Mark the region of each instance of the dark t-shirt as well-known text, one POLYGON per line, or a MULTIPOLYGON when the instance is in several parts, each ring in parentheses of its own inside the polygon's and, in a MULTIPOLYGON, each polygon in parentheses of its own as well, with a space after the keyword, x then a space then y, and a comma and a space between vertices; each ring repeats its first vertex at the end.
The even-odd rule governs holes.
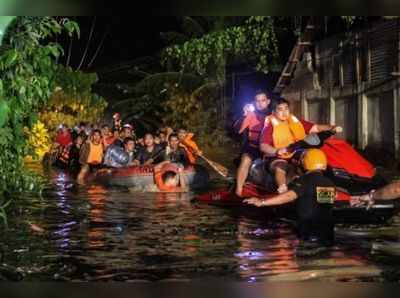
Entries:
POLYGON ((334 234, 334 222, 332 212, 336 191, 334 183, 328 178, 324 176, 322 172, 314 171, 315 172, 310 172, 295 180, 287 187, 296 193, 298 197, 296 204, 299 231, 301 237, 305 239, 314 238, 314 237, 325 243, 329 243, 333 242, 334 234))
POLYGON ((124 146, 123 140, 120 139, 116 139, 113 143, 113 145, 115 145, 123 148, 124 146))
POLYGON ((179 163, 185 166, 186 166, 189 164, 189 160, 187 156, 186 152, 183 148, 179 147, 177 150, 168 154, 167 153, 167 147, 164 151, 163 158, 163 160, 167 160, 173 163, 179 163))
POLYGON ((156 164, 162 161, 163 157, 163 154, 160 152, 164 149, 159 145, 155 145, 153 151, 151 152, 147 151, 146 147, 141 147, 138 151, 137 159, 139 160, 141 165, 143 165, 147 160, 151 159, 155 160, 153 162, 153 164, 156 164))

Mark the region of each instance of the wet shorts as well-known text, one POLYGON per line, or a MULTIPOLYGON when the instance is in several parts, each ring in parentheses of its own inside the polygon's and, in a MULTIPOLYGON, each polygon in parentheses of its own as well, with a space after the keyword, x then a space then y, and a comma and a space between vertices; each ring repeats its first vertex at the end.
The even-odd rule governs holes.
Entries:
POLYGON ((252 161, 253 161, 259 158, 262 158, 262 155, 258 147, 253 146, 249 145, 245 145, 243 149, 242 150, 241 154, 245 154, 249 155, 252 161))
POLYGON ((274 173, 277 168, 279 168, 287 172, 289 167, 289 161, 287 160, 276 157, 266 158, 266 163, 267 169, 273 173, 274 173))
POLYGON ((101 164, 88 164, 90 172, 93 172, 103 168, 105 168, 105 166, 104 165, 100 163, 101 164))

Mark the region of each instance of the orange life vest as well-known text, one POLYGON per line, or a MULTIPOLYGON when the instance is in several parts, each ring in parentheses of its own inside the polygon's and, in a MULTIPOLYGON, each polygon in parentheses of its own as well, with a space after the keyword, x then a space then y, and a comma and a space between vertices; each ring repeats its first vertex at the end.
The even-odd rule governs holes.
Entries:
POLYGON ((188 133, 184 140, 181 144, 182 146, 185 150, 187 154, 189 161, 191 164, 195 164, 197 157, 195 153, 199 151, 200 151, 198 146, 197 145, 192 139, 192 137, 195 135, 192 133, 188 133))
POLYGON ((101 143, 97 145, 90 142, 90 147, 89 154, 87 162, 89 164, 99 164, 102 162, 103 156, 103 144, 101 143))
POLYGON ((265 126, 269 124, 273 125, 273 141, 274 147, 278 149, 285 148, 292 144, 296 142, 304 139, 306 135, 305 130, 302 124, 295 116, 291 114, 287 121, 279 121, 276 117, 272 115, 268 116, 265 120, 265 126))
POLYGON ((64 147, 60 154, 59 159, 60 161, 66 164, 68 164, 70 156, 69 155, 71 146, 68 146, 64 147))
POLYGON ((244 130, 248 128, 249 132, 248 133, 248 139, 249 145, 253 146, 254 147, 258 147, 259 145, 259 138, 264 126, 265 116, 264 114, 253 112, 249 112, 243 121, 239 130, 239 134, 243 133, 244 130))

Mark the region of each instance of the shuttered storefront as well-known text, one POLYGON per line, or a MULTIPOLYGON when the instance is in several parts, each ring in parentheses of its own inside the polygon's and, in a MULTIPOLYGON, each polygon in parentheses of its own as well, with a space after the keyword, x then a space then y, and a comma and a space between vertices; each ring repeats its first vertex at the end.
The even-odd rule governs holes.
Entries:
POLYGON ((368 147, 383 150, 392 153, 394 152, 394 124, 393 101, 393 92, 386 92, 384 93, 368 96, 368 147))
POLYGON ((391 78, 391 72, 396 70, 398 50, 397 49, 397 32, 398 28, 397 21, 387 21, 376 25, 371 28, 368 33, 368 36, 370 48, 370 63, 371 67, 370 71, 371 77, 371 81, 385 80, 391 78))
POLYGON ((337 137, 342 138, 346 140, 352 144, 356 144, 357 136, 357 102, 356 98, 352 97, 346 97, 340 98, 335 100, 335 124, 343 128, 343 132, 337 135, 337 137))

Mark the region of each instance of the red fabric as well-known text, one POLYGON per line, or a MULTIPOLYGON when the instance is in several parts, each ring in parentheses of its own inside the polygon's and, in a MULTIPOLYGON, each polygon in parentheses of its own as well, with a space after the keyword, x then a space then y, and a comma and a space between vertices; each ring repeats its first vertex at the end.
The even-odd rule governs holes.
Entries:
MULTIPOLYGON (((257 186, 249 184, 246 184, 243 190, 246 194, 242 197, 237 197, 234 193, 224 189, 214 191, 204 194, 196 196, 196 200, 206 203, 215 205, 230 206, 236 206, 241 205, 244 199, 250 197, 256 197, 266 199, 276 196, 278 194, 272 193, 267 193, 257 188, 257 186)), ((336 201, 347 202, 351 200, 351 196, 345 192, 337 191, 336 194, 336 201)))
POLYGON ((58 133, 56 137, 56 143, 60 144, 61 146, 65 147, 71 144, 72 142, 72 137, 70 133, 69 132, 65 134, 61 132, 62 133, 58 133))
POLYGON ((372 178, 375 174, 375 170, 374 166, 362 157, 353 147, 343 140, 332 138, 328 138, 330 139, 326 140, 324 146, 321 148, 327 156, 328 161, 328 165, 333 168, 340 168, 351 174, 367 178, 372 178))
MULTIPOLYGON (((274 146, 273 141, 273 127, 272 123, 269 123, 268 125, 264 127, 263 131, 262 131, 260 140, 261 144, 267 144, 273 146, 274 146)), ((304 128, 306 134, 310 134, 309 133, 311 129, 314 125, 314 123, 307 121, 303 119, 299 119, 302 124, 304 128)))
POLYGON ((116 137, 112 136, 108 136, 104 138, 104 144, 107 146, 111 145, 112 144, 113 144, 116 139, 116 137))
POLYGON ((248 128, 249 130, 249 141, 253 143, 259 143, 259 138, 264 126, 264 122, 266 116, 262 114, 253 112, 249 112, 243 121, 240 127, 239 134, 243 133, 244 130, 248 128))

